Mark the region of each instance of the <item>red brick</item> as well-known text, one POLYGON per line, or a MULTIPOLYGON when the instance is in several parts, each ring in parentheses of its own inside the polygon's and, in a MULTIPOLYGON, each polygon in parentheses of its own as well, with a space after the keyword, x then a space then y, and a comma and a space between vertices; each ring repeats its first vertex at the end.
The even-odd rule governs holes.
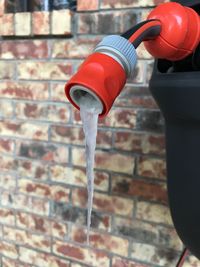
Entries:
MULTIPOLYGON (((52 165, 50 169, 51 179, 52 181, 57 182, 64 184, 76 186, 80 186, 85 187, 87 186, 87 179, 86 174, 84 169, 80 168, 72 168, 64 166, 58 165, 52 165)), ((94 179, 94 189, 97 190, 104 191, 108 191, 109 183, 109 176, 107 173, 103 172, 99 172, 95 171, 94 174, 95 178, 94 179)))
MULTIPOLYGON (((136 110, 123 108, 125 109, 117 108, 116 108, 111 110, 105 119, 105 121, 103 124, 103 126, 113 127, 116 128, 120 127, 121 128, 134 128, 136 123, 136 110)), ((101 125, 101 120, 99 122, 101 125)))
MULTIPOLYGON (((127 239, 122 239, 122 238, 111 235, 90 231, 90 235, 89 238, 90 242, 90 246, 97 249, 102 249, 110 252, 116 254, 123 256, 128 256, 128 251, 129 243, 127 239)), ((87 238, 86 235, 86 229, 81 228, 76 226, 73 226, 71 232, 71 239, 76 242, 81 243, 81 244, 86 243, 87 238)))
MULTIPOLYGON (((60 220, 64 221, 68 221, 76 225, 82 226, 86 226, 87 222, 87 211, 86 209, 82 209, 79 207, 74 206, 63 203, 55 202, 54 201, 52 207, 51 211, 51 215, 56 221, 60 220)), ((92 212, 91 221, 91 227, 105 232, 109 232, 111 228, 111 215, 105 214, 93 210, 92 212)))
POLYGON ((82 263, 91 265, 95 267, 97 266, 101 266, 108 267, 109 265, 109 258, 107 254, 107 253, 91 249, 88 249, 77 246, 67 243, 56 241, 55 243, 54 241, 53 252, 56 254, 60 256, 69 258, 77 261, 82 263))
POLYGON ((112 262, 112 267, 149 267, 148 265, 140 263, 135 262, 137 261, 132 261, 117 257, 113 257, 112 262))
POLYGON ((167 204, 168 202, 166 186, 165 184, 155 184, 135 179, 134 180, 130 178, 126 178, 122 176, 112 176, 112 189, 113 193, 115 193, 126 196, 143 198, 148 200, 157 201, 161 203, 167 204))
POLYGON ((120 10, 116 10, 118 11, 113 11, 85 13, 80 13, 78 17, 78 33, 85 34, 120 34, 125 31, 126 31, 131 27, 132 27, 136 24, 137 20, 137 16, 135 10, 126 10, 124 11, 120 10))
POLYGON ((141 176, 160 179, 165 179, 166 177, 166 163, 163 159, 149 158, 145 157, 141 157, 139 160, 138 165, 138 174, 141 176))
POLYGON ((18 78, 24 80, 30 80, 28 79, 35 80, 63 80, 65 81, 69 79, 71 74, 72 74, 72 64, 64 62, 38 62, 28 61, 26 62, 20 62, 17 67, 18 71, 18 78))
POLYGON ((8 119, 13 117, 14 115, 14 110, 13 103, 10 101, 0 100, 0 110, 1 110, 0 114, 1 118, 5 118, 8 119))
POLYGON ((59 259, 59 258, 54 256, 51 254, 36 252, 36 251, 21 247, 19 249, 19 257, 22 262, 25 262, 29 264, 38 266, 47 267, 53 266, 56 267, 69 267, 70 265, 69 261, 67 260, 59 259))
POLYGON ((140 220, 129 218, 124 218, 115 216, 114 221, 112 232, 116 234, 130 239, 136 242, 144 243, 149 244, 153 244, 159 247, 161 246, 163 247, 180 251, 183 249, 183 245, 177 234, 175 229, 169 227, 158 225, 154 223, 146 222, 144 222, 140 220))
POLYGON ((79 11, 84 11, 97 10, 99 6, 99 0, 92 0, 89 2, 82 0, 78 0, 77 6, 78 4, 77 9, 79 11))
POLYGON ((22 210, 28 212, 32 212, 39 215, 46 215, 46 217, 49 213, 49 201, 45 200, 46 199, 34 198, 33 197, 26 195, 24 195, 17 193, 16 194, 4 191, 1 196, 2 206, 4 206, 16 209, 17 210, 22 210))
POLYGON ((29 158, 52 162, 63 163, 67 163, 68 161, 68 148, 65 146, 57 146, 53 144, 47 144, 35 142, 20 141, 16 141, 16 152, 17 156, 29 158))
POLYGON ((96 46, 101 40, 101 38, 94 36, 96 37, 79 37, 71 39, 63 40, 57 40, 53 42, 52 47, 52 57, 55 58, 67 58, 73 59, 71 58, 77 59, 81 59, 86 57, 90 55, 93 51, 96 46))
POLYGON ((0 154, 0 170, 3 171, 10 171, 15 170, 16 165, 15 162, 14 158, 11 156, 4 156, 6 155, 2 156, 0 154))
MULTIPOLYGON (((96 151, 95 156, 95 168, 100 169, 104 171, 108 171, 119 172, 128 174, 132 174, 133 173, 134 165, 135 160, 134 157, 112 152, 113 153, 108 152, 98 151, 96 151)), ((72 156, 73 164, 79 166, 85 166, 85 150, 83 149, 73 148, 72 152, 72 156)))
POLYGON ((5 41, 1 42, 0 57, 2 59, 28 59, 35 58, 39 59, 42 58, 47 58, 48 56, 48 50, 47 41, 35 40, 25 40, 21 41, 5 41))
POLYGON ((65 202, 65 203, 69 201, 69 189, 56 185, 49 185, 40 183, 36 183, 27 179, 20 179, 18 182, 18 192, 23 193, 34 196, 39 197, 43 197, 51 199, 55 201, 61 201, 65 202))
MULTIPOLYGON (((78 19, 78 33, 85 34, 98 33, 97 30, 98 21, 98 17, 97 13, 92 13, 88 14, 89 13, 85 14, 79 14, 78 19)), ((100 32, 99 34, 101 34, 100 32)))
POLYGON ((114 103, 114 104, 116 107, 133 108, 139 108, 137 107, 143 108, 154 109, 158 109, 157 104, 156 104, 154 99, 153 98, 150 94, 149 88, 145 86, 130 84, 126 84, 124 88, 116 99, 114 103))
POLYGON ((27 138, 37 140, 48 140, 48 126, 43 124, 30 123, 26 122, 20 122, 9 121, 11 122, 5 121, 0 121, 0 134, 2 135, 11 136, 12 138, 13 134, 15 137, 23 138, 27 138))
POLYGON ((165 152, 165 137, 162 135, 153 135, 145 133, 129 132, 119 131, 121 132, 117 132, 114 134, 115 142, 115 148, 122 150, 129 151, 137 152, 145 154, 152 154, 163 155, 165 152))
POLYGON ((13 154, 15 146, 15 141, 10 139, 4 138, 0 138, 0 152, 2 153, 9 154, 13 154))
POLYGON ((16 189, 16 179, 15 175, 7 174, 5 173, 4 175, 3 172, 0 176, 0 188, 3 189, 9 190, 10 192, 14 192, 16 189))
MULTIPOLYGON (((131 216, 133 211, 133 201, 131 200, 115 196, 111 196, 104 194, 95 192, 94 194, 93 201, 93 208, 100 211, 123 215, 126 216, 131 216)), ((75 206, 84 207, 84 209, 87 205, 87 191, 84 189, 73 189, 72 194, 72 201, 75 206)))
MULTIPOLYGON (((65 89, 65 83, 56 83, 54 84, 55 83, 51 84, 51 100, 58 102, 60 102, 69 103, 68 99, 66 97, 64 87, 65 89)), ((71 107, 71 104, 70 105, 71 107)))
POLYGON ((0 223, 5 224, 11 225, 15 225, 15 215, 13 211, 5 208, 0 208, 0 223))
POLYGON ((18 258, 18 254, 16 245, 8 243, 4 241, 1 241, 0 244, 0 251, 1 255, 8 257, 12 259, 16 259, 18 258))
POLYGON ((26 212, 17 211, 16 216, 16 224, 19 228, 31 231, 45 235, 50 235, 52 234, 51 227, 51 221, 48 219, 34 214, 24 213, 26 212))
POLYGON ((4 238, 4 239, 9 241, 14 242, 19 245, 26 246, 28 247, 37 249, 38 248, 41 250, 46 252, 50 252, 51 245, 50 240, 50 238, 45 237, 41 235, 38 235, 29 233, 26 231, 4 226, 3 230, 4 238))
POLYGON ((33 26, 32 30, 34 35, 46 35, 50 34, 50 13, 48 12, 33 12, 32 15, 32 22, 33 26))
POLYGON ((54 10, 52 13, 52 34, 55 35, 70 35, 72 30, 71 27, 71 17, 72 13, 68 10, 54 10))
POLYGON ((172 222, 170 214, 169 209, 168 207, 164 205, 154 204, 142 201, 139 201, 137 204, 137 213, 136 217, 141 220, 144 220, 152 222, 161 223, 168 225, 173 225, 172 222))
POLYGON ((65 104, 61 105, 61 104, 58 105, 48 104, 22 103, 16 103, 16 108, 15 113, 17 118, 21 120, 27 119, 34 120, 50 121, 55 122, 67 123, 69 120, 70 115, 70 111, 67 105, 65 104))
POLYGON ((134 243, 133 242, 132 247, 131 257, 137 260, 142 261, 148 262, 154 266, 156 265, 163 266, 175 266, 178 260, 179 253, 178 253, 175 251, 170 249, 166 249, 161 247, 158 248, 154 246, 140 243, 134 243), (170 258, 169 256, 170 254, 170 258))
POLYGON ((66 224, 55 221, 52 221, 51 224, 51 234, 52 236, 57 238, 63 240, 65 239, 68 233, 68 228, 66 224))
POLYGON ((25 177, 42 180, 47 180, 48 178, 48 165, 43 162, 38 162, 30 160, 18 159, 15 161, 17 170, 20 177, 25 177))
POLYGON ((139 1, 125 0, 127 1, 119 0, 103 0, 101 4, 101 8, 105 9, 123 8, 140 7, 145 7, 158 5, 158 4, 166 2, 167 1, 161 0, 145 0, 139 1))
MULTIPOLYGON (((69 126, 52 126, 51 129, 51 140, 55 142, 59 142, 69 144, 83 145, 85 137, 84 136, 83 130, 84 129, 75 127, 69 126)), ((98 130, 97 137, 97 147, 104 148, 111 148, 112 142, 112 135, 111 131, 108 131, 98 130)))
POLYGON ((31 265, 24 263, 22 263, 16 260, 13 260, 6 258, 3 257, 2 259, 2 263, 4 267, 32 267, 31 265))
POLYGON ((15 13, 15 35, 20 36, 29 36, 31 33, 31 13, 25 12, 21 13, 15 13))
POLYGON ((7 62, 5 61, 1 61, 0 64, 0 79, 12 79, 13 77, 15 72, 14 63, 7 62))
POLYGON ((0 35, 5 36, 13 36, 14 34, 14 15, 12 14, 5 14, 1 17, 0 18, 0 24, 1 22, 0 31, 0 35))
POLYGON ((5 0, 2 0, 0 3, 0 16, 2 16, 4 14, 5 10, 5 0))
POLYGON ((40 100, 47 100, 48 98, 48 84, 43 82, 38 83, 24 82, 0 82, 0 97, 17 99, 40 100))

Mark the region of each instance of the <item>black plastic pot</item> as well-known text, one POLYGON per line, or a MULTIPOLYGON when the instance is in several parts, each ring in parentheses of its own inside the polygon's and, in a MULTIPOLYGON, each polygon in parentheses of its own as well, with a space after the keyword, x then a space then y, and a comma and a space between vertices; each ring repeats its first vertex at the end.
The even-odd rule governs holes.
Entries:
POLYGON ((176 71, 170 65, 171 63, 163 60, 159 60, 155 62, 153 74, 149 86, 152 94, 159 106, 164 116, 166 124, 166 139, 167 161, 167 178, 169 201, 170 208, 173 221, 178 234, 183 242, 196 257, 200 258, 200 71, 176 71))

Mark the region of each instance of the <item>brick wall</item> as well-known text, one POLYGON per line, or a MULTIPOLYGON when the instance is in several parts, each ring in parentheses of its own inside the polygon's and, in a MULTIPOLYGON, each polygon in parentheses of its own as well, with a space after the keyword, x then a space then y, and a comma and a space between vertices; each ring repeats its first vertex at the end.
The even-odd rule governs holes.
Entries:
MULTIPOLYGON (((86 219, 87 203, 83 134, 79 114, 64 97, 64 85, 83 60, 92 50, 95 45, 104 35, 123 32, 136 23, 144 19, 153 6, 164 1, 108 0, 78 0, 78 12, 74 13, 67 10, 48 12, 5 14, 3 0, 0 2, 0 34, 3 38, 0 43, 0 202, 0 267, 79 267, 83 266, 144 267, 174 266, 183 247, 172 225, 167 203, 166 185, 164 125, 162 117, 148 90, 148 81, 152 70, 153 60, 141 46, 139 50, 139 58, 134 77, 128 81, 127 85, 108 116, 99 122, 99 129, 97 143, 95 175, 95 187, 90 246, 86 246, 86 219)), ((183 267, 200 266, 199 262, 191 255, 183 267)))

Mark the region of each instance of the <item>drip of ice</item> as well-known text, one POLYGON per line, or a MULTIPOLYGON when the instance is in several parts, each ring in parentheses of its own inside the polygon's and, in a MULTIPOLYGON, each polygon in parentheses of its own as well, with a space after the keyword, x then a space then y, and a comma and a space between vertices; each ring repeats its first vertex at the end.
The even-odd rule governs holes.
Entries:
POLYGON ((91 222, 91 216, 93 200, 94 182, 94 173, 93 168, 94 170, 95 152, 96 143, 97 129, 98 117, 99 115, 102 111, 102 107, 100 103, 96 101, 93 97, 88 94, 85 95, 87 96, 82 96, 80 100, 80 113, 83 125, 83 129, 85 136, 85 141, 86 169, 87 180, 88 202, 87 223, 87 244, 89 244, 89 234, 91 222))

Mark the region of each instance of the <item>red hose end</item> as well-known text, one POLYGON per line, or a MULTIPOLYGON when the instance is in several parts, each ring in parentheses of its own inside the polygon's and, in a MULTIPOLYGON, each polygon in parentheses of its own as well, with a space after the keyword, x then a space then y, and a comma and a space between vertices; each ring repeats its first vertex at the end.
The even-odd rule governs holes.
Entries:
POLYGON ((98 116, 103 117, 108 113, 112 106, 115 99, 119 95, 125 84, 126 80, 126 74, 124 68, 115 60, 111 57, 107 55, 100 53, 94 53, 87 58, 80 67, 75 75, 68 82, 65 87, 65 91, 66 95, 69 100, 75 107, 79 109, 79 102, 81 95, 91 92, 91 95, 93 95, 97 101, 100 101, 103 107, 103 112, 98 116), (79 91, 75 91, 72 89, 74 86, 79 87, 79 91), (87 89, 82 91, 82 87, 83 88, 87 89))
POLYGON ((193 9, 186 7, 174 2, 161 4, 157 7, 149 14, 148 19, 156 19, 160 20, 162 25, 162 29, 160 34, 157 38, 145 42, 145 46, 151 55, 157 58, 162 58, 167 59, 173 61, 180 60, 186 57, 194 51, 200 41, 200 20, 198 15, 193 9))

